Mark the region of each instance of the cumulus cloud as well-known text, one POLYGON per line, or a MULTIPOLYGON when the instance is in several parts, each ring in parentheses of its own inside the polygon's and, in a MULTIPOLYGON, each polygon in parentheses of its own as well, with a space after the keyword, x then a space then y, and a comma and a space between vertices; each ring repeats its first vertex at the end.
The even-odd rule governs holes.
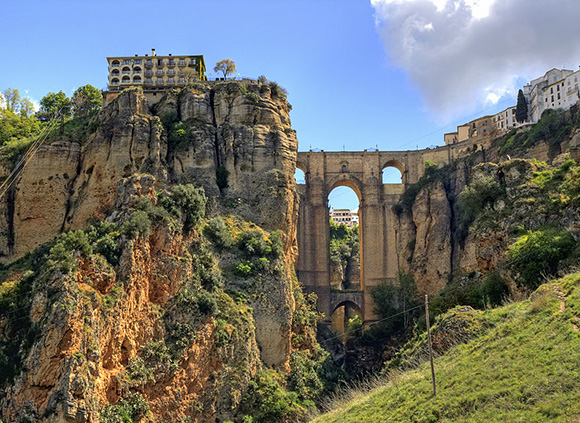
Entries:
POLYGON ((376 16, 376 23, 392 63, 406 71, 410 78, 419 89, 427 107, 444 120, 449 120, 481 109, 506 97, 514 98, 523 83, 542 75, 553 67, 577 70, 580 63, 580 34, 577 21, 580 14, 580 0, 568 0, 549 1, 543 0, 371 0, 376 16))

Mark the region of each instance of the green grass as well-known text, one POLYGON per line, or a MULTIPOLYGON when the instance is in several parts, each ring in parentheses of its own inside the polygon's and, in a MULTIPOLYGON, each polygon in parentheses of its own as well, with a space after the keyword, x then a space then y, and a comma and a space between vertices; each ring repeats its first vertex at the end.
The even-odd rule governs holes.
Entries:
POLYGON ((315 423, 432 422, 577 422, 580 416, 580 323, 580 273, 541 286, 528 300, 483 312, 489 327, 481 336, 450 350, 444 355, 435 359, 438 396, 433 397, 428 363, 406 372, 393 375, 388 382, 368 393, 350 393, 353 398, 333 405, 333 411, 314 419, 315 423))

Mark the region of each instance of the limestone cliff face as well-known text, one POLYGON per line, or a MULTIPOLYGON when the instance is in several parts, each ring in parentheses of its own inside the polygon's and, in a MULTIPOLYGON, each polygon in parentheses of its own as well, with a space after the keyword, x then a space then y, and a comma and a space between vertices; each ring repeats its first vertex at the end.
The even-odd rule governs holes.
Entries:
POLYGON ((203 85, 178 92, 168 93, 154 109, 156 113, 152 114, 143 94, 136 90, 123 92, 102 110, 97 118, 98 128, 83 145, 69 142, 58 142, 42 147, 20 175, 11 193, 2 204, 0 254, 8 261, 55 237, 64 230, 83 228, 91 217, 100 216, 113 205, 116 197, 115 187, 119 180, 134 173, 154 174, 163 184, 187 181, 204 188, 209 196, 217 195, 233 212, 270 230, 282 229, 286 235, 285 242, 289 251, 293 248, 297 209, 293 175, 297 148, 297 139, 290 125, 288 105, 284 96, 273 95, 268 85, 260 84, 246 86, 236 83, 225 83, 211 88, 203 85), (176 146, 168 138, 172 122, 184 121, 186 134, 176 146), (218 187, 215 176, 219 167, 228 171, 226 186, 218 187))
POLYGON ((141 385, 127 385, 128 366, 150 343, 168 336, 160 313, 176 301, 178 292, 196 273, 196 233, 187 238, 166 225, 156 225, 151 234, 125 244, 120 264, 114 268, 102 260, 77 258, 79 269, 70 274, 53 272, 36 281, 30 320, 42 330, 24 359, 23 370, 12 386, 0 394, 0 413, 7 422, 24 416, 45 421, 97 422, 103 407, 125 397, 129 386, 146 400, 154 417, 177 421, 187 415, 198 421, 229 420, 237 412, 243 393, 261 363, 287 370, 291 351, 292 316, 294 309, 290 266, 296 254, 295 230, 297 210, 294 176, 297 145, 295 133, 290 127, 289 106, 284 95, 272 92, 267 84, 246 85, 227 83, 211 87, 202 85, 168 94, 152 108, 139 90, 126 90, 102 109, 96 119, 96 129, 84 143, 61 141, 42 146, 19 176, 8 196, 0 203, 0 253, 5 263, 14 260, 69 229, 84 229, 93 218, 123 222, 123 211, 141 197, 154 199, 157 193, 178 183, 203 187, 207 196, 209 217, 226 214, 236 216, 269 231, 281 230, 283 245, 279 276, 264 277, 249 289, 247 305, 239 305, 226 295, 216 297, 220 310, 229 310, 227 314, 196 321, 194 341, 181 348, 176 367, 157 372, 162 375, 141 385))
MULTIPOLYGON (((517 159, 503 160, 498 163, 488 162, 489 157, 499 161, 498 149, 493 149, 485 154, 479 152, 464 160, 457 161, 440 173, 420 189, 410 209, 399 214, 396 227, 399 262, 402 269, 413 275, 420 294, 435 295, 455 277, 470 273, 484 275, 499 269, 509 245, 514 242, 516 229, 537 230, 547 224, 564 228, 577 235, 579 223, 574 207, 565 208, 561 214, 541 205, 543 195, 532 181, 535 172, 539 170, 538 165, 529 160, 517 159), (497 200, 485 205, 478 215, 485 217, 474 222, 466 221, 458 205, 465 189, 468 184, 475 186, 482 183, 495 185, 500 192, 497 200)), ((556 156, 548 157, 548 143, 539 142, 531 152, 527 151, 522 155, 528 157, 536 152, 544 151, 552 165, 541 165, 544 170, 562 163, 566 157, 568 147, 577 136, 571 140, 564 140, 556 156)))

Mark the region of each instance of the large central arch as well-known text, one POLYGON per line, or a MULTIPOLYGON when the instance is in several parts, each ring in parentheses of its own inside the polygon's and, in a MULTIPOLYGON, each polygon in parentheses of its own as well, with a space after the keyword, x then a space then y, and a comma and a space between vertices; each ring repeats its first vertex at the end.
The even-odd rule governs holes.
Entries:
POLYGON ((360 309, 365 322, 375 321, 370 293, 372 287, 384 282, 395 283, 399 267, 397 260, 395 226, 396 216, 391 207, 399 200, 407 185, 417 182, 423 173, 426 160, 449 164, 453 150, 442 148, 433 150, 388 152, 376 151, 350 152, 298 152, 297 165, 305 174, 305 184, 296 186, 300 199, 298 226, 298 245, 299 255, 296 267, 298 278, 306 290, 318 294, 318 310, 325 314, 327 324, 338 303, 350 302, 360 309), (330 285, 329 223, 328 195, 336 186, 346 186, 354 190, 359 198, 359 214, 361 223, 359 229, 361 248, 361 290, 356 292, 341 292, 332 289, 330 285), (385 167, 395 167, 401 174, 401 183, 383 184, 382 173, 385 167))

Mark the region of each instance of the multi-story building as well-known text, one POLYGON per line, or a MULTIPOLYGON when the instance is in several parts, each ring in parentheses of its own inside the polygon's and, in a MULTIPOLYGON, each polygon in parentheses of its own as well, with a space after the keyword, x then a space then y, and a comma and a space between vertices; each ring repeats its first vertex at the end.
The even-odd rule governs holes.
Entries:
POLYGON ((470 127, 469 123, 464 125, 457 126, 457 131, 445 134, 444 133, 444 137, 445 145, 449 145, 464 141, 469 139, 469 131, 470 127))
MULTIPOLYGON (((578 73, 571 70, 554 68, 545 73, 543 76, 535 79, 523 87, 523 92, 527 102, 528 108, 528 119, 529 123, 535 123, 539 121, 543 112, 548 109, 562 108, 567 109, 576 102, 568 99, 566 93, 566 101, 564 101, 563 88, 567 87, 566 82, 570 76, 574 77, 578 73)), ((570 92, 571 97, 574 97, 573 92, 570 92)))
POLYGON ((344 224, 351 229, 355 226, 359 224, 358 208, 352 211, 349 209, 331 209, 329 213, 330 217, 337 225, 344 224))
POLYGON ((151 56, 147 55, 141 56, 137 55, 124 57, 107 57, 109 65, 108 91, 118 91, 133 86, 142 86, 144 91, 151 92, 179 87, 195 81, 206 81, 206 67, 203 55, 184 55, 174 56, 170 54, 166 56, 157 56, 153 48, 151 56))
POLYGON ((493 122, 495 129, 498 133, 505 133, 517 127, 522 125, 516 121, 516 106, 512 106, 500 112, 493 117, 493 122))

